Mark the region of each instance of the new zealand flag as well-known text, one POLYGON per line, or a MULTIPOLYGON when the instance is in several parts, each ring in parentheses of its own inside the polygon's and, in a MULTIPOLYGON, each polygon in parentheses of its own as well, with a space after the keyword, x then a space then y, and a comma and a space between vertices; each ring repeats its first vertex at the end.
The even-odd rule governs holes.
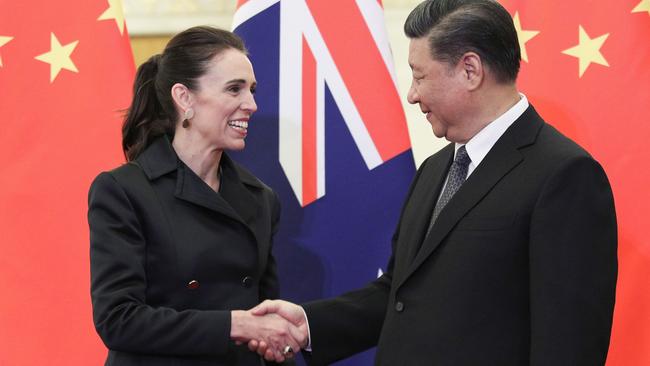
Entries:
MULTIPOLYGON (((234 31, 244 38, 258 81, 256 98, 258 111, 251 121, 245 151, 233 155, 235 159, 247 167, 278 193, 282 202, 280 230, 275 237, 275 255, 277 259, 283 298, 297 303, 337 295, 363 286, 378 276, 386 265, 390 252, 390 241, 415 168, 403 109, 399 98, 381 3, 377 0, 345 0, 333 2, 326 0, 240 0, 234 22, 234 31)), ((374 352, 367 352, 337 365, 372 365, 374 352)))

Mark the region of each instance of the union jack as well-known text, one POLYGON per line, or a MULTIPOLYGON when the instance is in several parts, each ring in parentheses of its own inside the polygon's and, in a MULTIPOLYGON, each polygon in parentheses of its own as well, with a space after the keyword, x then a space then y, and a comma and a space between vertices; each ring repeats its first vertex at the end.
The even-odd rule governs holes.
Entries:
POLYGON ((283 170, 299 203, 304 207, 325 195, 326 168, 325 155, 325 84, 328 87, 368 169, 373 169, 410 148, 410 143, 404 112, 398 95, 393 63, 384 22, 381 0, 345 0, 337 1, 299 0, 239 0, 233 28, 280 2, 280 18, 279 159, 283 170))

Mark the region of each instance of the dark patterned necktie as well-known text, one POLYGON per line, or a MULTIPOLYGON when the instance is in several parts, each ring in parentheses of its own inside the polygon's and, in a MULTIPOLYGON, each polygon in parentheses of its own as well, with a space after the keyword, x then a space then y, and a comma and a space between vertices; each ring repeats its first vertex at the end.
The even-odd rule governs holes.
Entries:
POLYGON ((435 206, 427 232, 427 236, 432 228, 434 223, 442 210, 462 185, 466 179, 469 165, 471 161, 467 153, 465 146, 461 146, 458 150, 449 172, 447 182, 443 192, 435 206))

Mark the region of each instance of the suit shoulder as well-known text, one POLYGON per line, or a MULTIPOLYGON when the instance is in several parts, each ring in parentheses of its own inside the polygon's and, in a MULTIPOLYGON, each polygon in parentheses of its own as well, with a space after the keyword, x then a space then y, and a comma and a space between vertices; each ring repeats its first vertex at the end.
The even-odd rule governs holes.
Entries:
POLYGON ((552 181, 556 178, 570 176, 584 177, 591 176, 605 177, 606 181, 606 174, 602 166, 592 155, 576 142, 563 134, 550 124, 544 124, 539 133, 537 140, 529 154, 530 160, 535 166, 539 174, 546 174, 545 182, 552 181))
POLYGON ((589 158, 593 159, 591 155, 580 145, 568 137, 563 134, 550 124, 546 123, 541 128, 538 136, 536 145, 539 147, 540 152, 544 154, 546 159, 553 160, 565 160, 575 158, 589 158))

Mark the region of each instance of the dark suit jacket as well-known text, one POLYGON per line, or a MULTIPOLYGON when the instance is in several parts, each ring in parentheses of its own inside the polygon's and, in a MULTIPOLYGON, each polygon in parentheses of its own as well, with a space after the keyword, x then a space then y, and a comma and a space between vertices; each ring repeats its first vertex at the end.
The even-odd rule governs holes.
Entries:
POLYGON ((221 160, 222 174, 220 193, 215 192, 178 159, 166 137, 158 139, 137 158, 137 164, 130 163, 98 176, 90 188, 88 217, 90 229, 91 287, 94 320, 97 331, 110 351, 105 365, 156 365, 261 365, 261 358, 242 347, 236 347, 230 340, 230 309, 250 309, 264 299, 278 297, 278 287, 275 262, 271 253, 272 239, 279 219, 279 201, 272 190, 224 155, 221 160))
POLYGON ((385 366, 491 366, 592 366, 604 364, 608 348, 614 302, 617 262, 616 256, 617 238, 615 212, 611 189, 603 169, 588 153, 547 124, 530 107, 502 136, 440 214, 429 236, 424 238, 431 213, 452 161, 454 148, 452 143, 426 160, 418 171, 405 203, 393 241, 393 249, 387 272, 366 288, 332 299, 306 304, 312 343, 311 365, 324 365, 378 344, 375 364, 385 366))

